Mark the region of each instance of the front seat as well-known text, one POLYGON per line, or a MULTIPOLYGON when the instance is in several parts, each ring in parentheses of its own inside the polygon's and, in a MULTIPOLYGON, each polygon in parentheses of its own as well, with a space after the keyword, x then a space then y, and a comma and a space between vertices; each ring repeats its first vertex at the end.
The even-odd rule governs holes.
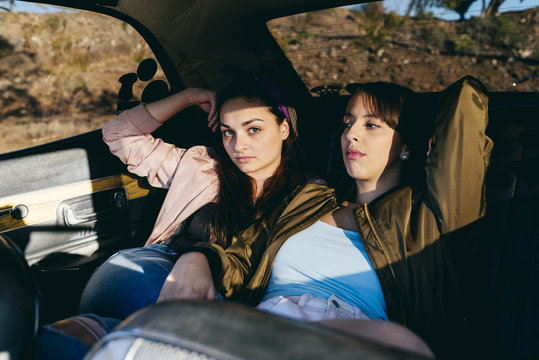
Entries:
POLYGON ((293 359, 297 360, 306 359, 424 359, 424 356, 382 344, 328 327, 313 323, 298 321, 259 311, 252 308, 230 303, 216 303, 192 301, 162 303, 140 310, 127 319, 97 343, 87 355, 84 360, 151 359, 169 360, 176 359, 293 359))
POLYGON ((37 288, 30 270, 24 257, 18 248, 8 239, 0 235, 0 359, 21 359, 27 356, 37 332, 39 321, 39 298, 37 288))

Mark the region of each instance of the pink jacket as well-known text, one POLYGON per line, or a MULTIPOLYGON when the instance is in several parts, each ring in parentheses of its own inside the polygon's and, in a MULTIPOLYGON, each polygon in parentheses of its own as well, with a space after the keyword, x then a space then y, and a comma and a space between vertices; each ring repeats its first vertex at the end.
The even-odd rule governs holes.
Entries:
POLYGON ((132 109, 125 111, 105 124, 102 129, 104 142, 109 146, 112 153, 118 157, 127 165, 127 169, 132 173, 142 177, 147 177, 149 184, 155 187, 169 189, 151 234, 145 245, 157 242, 163 242, 167 244, 172 234, 177 233, 180 229, 181 223, 202 206, 215 200, 219 186, 217 175, 215 168, 216 162, 214 153, 212 149, 204 146, 197 146, 187 149, 182 149, 149 135, 162 124, 153 118, 142 104, 132 109))

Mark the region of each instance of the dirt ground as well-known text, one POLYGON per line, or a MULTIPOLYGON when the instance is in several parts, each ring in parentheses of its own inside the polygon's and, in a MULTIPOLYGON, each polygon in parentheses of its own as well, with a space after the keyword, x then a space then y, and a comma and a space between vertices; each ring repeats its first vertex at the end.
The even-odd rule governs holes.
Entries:
MULTIPOLYGON (((267 25, 301 77, 310 89, 320 85, 335 85, 330 91, 337 91, 350 82, 385 81, 396 82, 421 92, 438 91, 464 75, 471 74, 483 81, 491 91, 539 91, 539 78, 533 78, 513 86, 514 82, 538 73, 539 51, 537 35, 539 31, 538 8, 520 12, 506 13, 492 19, 475 18, 465 22, 451 22, 435 19, 413 19, 392 14, 370 13, 345 9, 334 9, 275 20, 267 25)), ((66 13, 44 14, 0 12, 0 122, 2 138, 0 153, 30 146, 98 128, 114 113, 119 85, 117 79, 123 74, 134 71, 141 60, 152 55, 144 42, 133 29, 107 17, 89 14, 84 18, 70 16, 66 13)), ((136 94, 142 91, 140 87, 135 89, 136 94)), ((155 78, 163 78, 159 71, 155 78)))
POLYGON ((343 86, 351 82, 385 81, 396 82, 421 92, 438 91, 465 75, 472 75, 482 80, 490 91, 539 91, 539 78, 513 86, 513 82, 538 73, 539 55, 539 7, 527 11, 503 14, 491 19, 474 18, 464 22, 450 22, 437 19, 416 19, 395 15, 368 14, 342 9, 334 9, 272 21, 270 28, 298 72, 310 88, 323 84, 332 84, 343 86))

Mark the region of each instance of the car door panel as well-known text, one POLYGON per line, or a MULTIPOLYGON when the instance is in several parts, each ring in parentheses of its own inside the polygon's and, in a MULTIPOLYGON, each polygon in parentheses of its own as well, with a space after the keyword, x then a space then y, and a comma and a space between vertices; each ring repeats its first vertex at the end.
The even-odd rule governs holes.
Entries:
MULTIPOLYGON (((106 248, 120 248, 119 243, 124 243, 131 238, 136 239, 142 215, 142 208, 151 188, 145 180, 126 173, 125 166, 112 155, 102 141, 98 131, 90 135, 85 135, 45 145, 25 151, 3 155, 0 161, 0 173, 10 175, 11 181, 3 182, 0 188, 0 232, 10 238, 20 247, 28 261, 33 264, 53 254, 76 252, 89 256, 96 250, 106 248)), ((149 210, 156 215, 159 206, 149 210)), ((139 244, 143 239, 132 241, 134 245, 139 244)), ((146 220, 146 229, 152 225, 146 220)))
POLYGON ((42 321, 46 323, 76 313, 80 295, 88 278, 97 266, 119 249, 143 245, 150 233, 165 195, 167 191, 150 188, 146 180, 128 173, 124 164, 112 154, 102 140, 100 130, 19 151, 0 155, 0 173, 4 176, 0 186, 0 234, 12 240, 20 248, 31 267, 42 295, 42 321))

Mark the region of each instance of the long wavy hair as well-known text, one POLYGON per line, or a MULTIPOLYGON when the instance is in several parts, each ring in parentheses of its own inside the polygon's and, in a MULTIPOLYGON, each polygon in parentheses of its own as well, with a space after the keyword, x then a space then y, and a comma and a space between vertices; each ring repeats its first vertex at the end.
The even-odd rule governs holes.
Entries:
POLYGON ((280 204, 286 196, 305 180, 305 176, 299 165, 298 156, 296 122, 297 120, 295 110, 283 101, 273 84, 268 80, 257 75, 249 75, 236 80, 231 83, 218 94, 218 108, 228 101, 240 98, 248 102, 263 103, 275 117, 276 123, 280 125, 285 121, 289 121, 290 132, 288 138, 283 141, 280 164, 273 175, 265 181, 262 195, 255 202, 255 193, 256 185, 254 179, 239 170, 227 154, 220 137, 216 151, 217 155, 217 171, 220 184, 220 189, 217 197, 215 214, 210 224, 210 241, 227 247, 232 236, 241 230, 246 228, 260 218, 267 214, 280 204), (287 117, 284 112, 286 106, 287 117))

